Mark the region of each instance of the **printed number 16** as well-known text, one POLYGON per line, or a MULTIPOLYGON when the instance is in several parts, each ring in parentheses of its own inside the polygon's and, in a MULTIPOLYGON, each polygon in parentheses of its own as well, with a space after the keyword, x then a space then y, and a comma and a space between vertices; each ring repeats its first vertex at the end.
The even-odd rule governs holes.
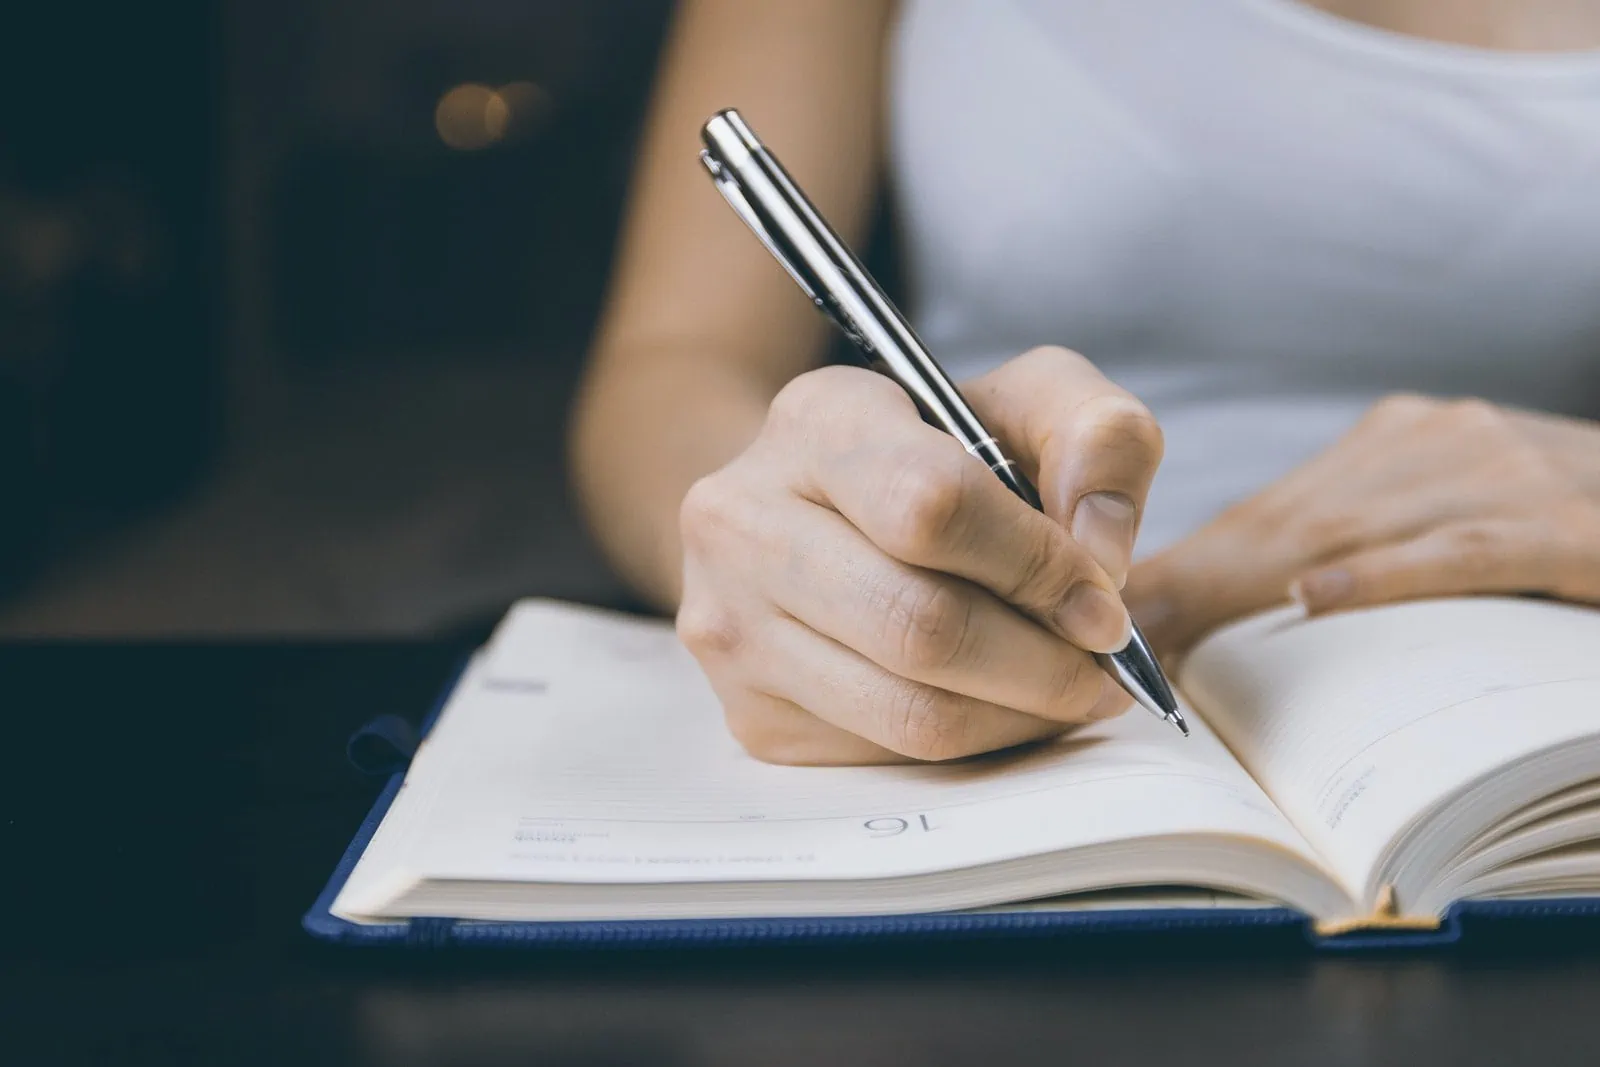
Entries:
POLYGON ((864 829, 876 837, 897 836, 915 827, 925 832, 934 830, 926 814, 919 814, 915 823, 900 817, 878 817, 866 820, 863 824, 864 829))

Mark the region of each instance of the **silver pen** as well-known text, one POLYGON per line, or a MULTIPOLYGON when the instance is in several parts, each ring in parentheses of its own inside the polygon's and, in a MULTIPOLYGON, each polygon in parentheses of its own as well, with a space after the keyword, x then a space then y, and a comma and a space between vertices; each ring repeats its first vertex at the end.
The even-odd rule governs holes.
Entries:
MULTIPOLYGON (((1025 475, 1004 453, 897 308, 735 110, 725 108, 703 126, 700 159, 724 197, 812 301, 851 339, 870 367, 891 377, 911 395, 925 419, 953 436, 1031 508, 1041 509, 1040 497, 1025 475)), ((1166 678, 1136 623, 1126 646, 1113 653, 1095 653, 1097 663, 1144 707, 1188 736, 1189 730, 1166 678)))

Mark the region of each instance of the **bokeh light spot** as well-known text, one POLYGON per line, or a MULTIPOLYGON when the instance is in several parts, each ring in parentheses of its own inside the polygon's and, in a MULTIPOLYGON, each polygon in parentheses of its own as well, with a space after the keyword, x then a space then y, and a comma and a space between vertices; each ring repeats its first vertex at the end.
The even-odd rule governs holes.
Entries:
POLYGON ((470 151, 485 148, 503 137, 508 125, 510 109, 496 91, 482 84, 468 83, 453 87, 440 98, 435 110, 435 127, 442 141, 454 150, 470 151))

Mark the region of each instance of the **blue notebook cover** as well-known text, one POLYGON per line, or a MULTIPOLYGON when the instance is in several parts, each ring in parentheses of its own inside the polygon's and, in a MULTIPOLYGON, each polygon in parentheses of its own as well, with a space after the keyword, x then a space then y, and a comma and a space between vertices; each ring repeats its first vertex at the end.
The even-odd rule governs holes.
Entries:
MULTIPOLYGON (((1437 929, 1393 931, 1377 929, 1325 937, 1317 934, 1308 916, 1288 908, 1169 908, 1134 910, 1076 910, 993 913, 952 912, 886 916, 745 918, 722 920, 669 920, 501 922, 425 917, 380 924, 353 923, 332 914, 331 907, 400 790, 406 771, 394 770, 312 907, 302 918, 302 927, 317 939, 347 945, 424 947, 493 946, 524 948, 672 948, 834 942, 1070 937, 1074 935, 1237 929, 1299 930, 1308 944, 1324 950, 1407 948, 1453 944, 1461 939, 1463 919, 1526 920, 1600 916, 1600 898, 1544 899, 1521 901, 1465 901, 1452 906, 1437 929)), ((425 736, 443 709, 465 664, 443 690, 417 736, 425 736)), ((404 750, 416 739, 394 736, 407 730, 391 720, 378 731, 404 750)))

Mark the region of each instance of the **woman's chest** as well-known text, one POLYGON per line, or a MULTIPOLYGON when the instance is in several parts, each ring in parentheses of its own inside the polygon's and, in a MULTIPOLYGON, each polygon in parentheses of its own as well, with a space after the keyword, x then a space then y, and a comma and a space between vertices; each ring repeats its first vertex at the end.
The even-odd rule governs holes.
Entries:
POLYGON ((923 321, 933 340, 959 344, 980 334, 1072 344, 1106 361, 1181 348, 1238 359, 1453 360, 1453 368, 1503 360, 1506 350, 1600 353, 1600 55, 1562 63, 1456 63, 1457 53, 1395 48, 1391 35, 1319 25, 1338 21, 1290 0, 1158 1, 1134 5, 1016 0, 980 5, 951 0, 908 4, 897 43, 893 87, 895 174, 923 321))

